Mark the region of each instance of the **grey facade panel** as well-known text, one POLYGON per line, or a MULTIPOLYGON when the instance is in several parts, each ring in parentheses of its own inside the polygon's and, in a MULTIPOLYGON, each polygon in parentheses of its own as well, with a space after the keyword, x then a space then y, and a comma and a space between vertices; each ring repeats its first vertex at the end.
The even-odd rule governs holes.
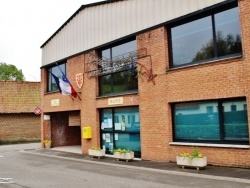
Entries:
POLYGON ((42 46, 42 66, 46 65, 98 46, 148 28, 168 21, 215 4, 225 1, 226 0, 125 0, 123 1, 115 1, 112 3, 101 4, 97 6, 89 6, 81 10, 70 20, 65 24, 63 28, 52 37, 47 43, 42 46))

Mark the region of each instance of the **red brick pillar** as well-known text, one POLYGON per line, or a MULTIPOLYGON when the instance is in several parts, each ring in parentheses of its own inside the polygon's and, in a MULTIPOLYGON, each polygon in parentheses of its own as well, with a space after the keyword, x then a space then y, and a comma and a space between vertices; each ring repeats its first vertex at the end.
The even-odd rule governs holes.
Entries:
POLYGON ((46 139, 50 139, 51 141, 51 123, 50 116, 48 115, 44 115, 43 118, 43 126, 42 131, 43 129, 41 141, 42 143, 42 148, 44 148, 43 140, 44 141, 46 139))

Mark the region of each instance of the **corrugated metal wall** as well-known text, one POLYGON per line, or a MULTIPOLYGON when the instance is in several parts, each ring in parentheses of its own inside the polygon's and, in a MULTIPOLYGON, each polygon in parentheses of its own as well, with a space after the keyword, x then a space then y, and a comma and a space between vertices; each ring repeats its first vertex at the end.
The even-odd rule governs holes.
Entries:
POLYGON ((42 47, 42 66, 46 65, 81 52, 95 47, 117 39, 150 27, 184 15, 221 2, 225 0, 125 0, 116 2, 98 5, 98 6, 87 7, 81 11, 67 24, 46 44, 42 47))

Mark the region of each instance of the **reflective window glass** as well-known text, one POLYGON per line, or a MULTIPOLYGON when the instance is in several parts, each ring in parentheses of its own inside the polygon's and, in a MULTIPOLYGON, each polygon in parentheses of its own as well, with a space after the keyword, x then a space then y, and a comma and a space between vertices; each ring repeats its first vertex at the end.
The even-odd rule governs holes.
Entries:
POLYGON ((212 20, 210 16, 205 18, 204 18, 191 22, 175 27, 171 29, 172 39, 171 38, 172 43, 173 63, 176 66, 191 63, 195 61, 201 60, 208 59, 213 57, 213 48, 212 48, 205 53, 200 53, 203 51, 203 47, 207 45, 207 43, 211 42, 212 40, 212 20))
POLYGON ((232 102, 224 102, 223 104, 224 110, 223 114, 225 131, 225 139, 230 140, 248 140, 249 137, 248 132, 248 125, 247 110, 245 110, 246 101, 234 101, 232 102))
POLYGON ((181 141, 185 142, 189 141, 210 143, 241 144, 247 144, 249 139, 248 120, 247 115, 247 111, 246 100, 244 99, 222 100, 201 102, 179 103, 173 105, 174 120, 173 123, 174 137, 174 141, 181 141))
POLYGON ((51 91, 58 91, 58 88, 54 78, 53 78, 51 73, 52 73, 59 78, 62 78, 62 71, 66 76, 66 64, 64 63, 65 64, 60 64, 60 65, 49 68, 49 72, 50 71, 48 75, 48 89, 49 93, 51 91))
POLYGON ((105 149, 106 153, 112 153, 112 150, 120 148, 125 149, 133 150, 135 154, 136 157, 140 157, 141 153, 140 138, 140 127, 139 108, 137 107, 121 107, 123 108, 118 108, 102 109, 100 113, 101 123, 101 135, 102 141, 101 146, 105 149))
POLYGON ((108 94, 112 92, 111 87, 111 75, 105 75, 107 76, 103 76, 99 78, 100 88, 100 94, 103 95, 108 94))
POLYGON ((129 92, 137 92, 138 88, 138 83, 136 67, 136 63, 131 62, 130 56, 130 52, 134 52, 137 48, 136 44, 136 40, 131 40, 133 41, 126 42, 122 44, 111 47, 107 49, 101 51, 102 59, 102 73, 99 77, 99 95, 106 95, 122 93, 129 92))
POLYGON ((119 133, 115 133, 115 137, 119 139, 116 140, 116 148, 129 148, 129 150, 136 151, 134 152, 139 151, 141 150, 140 141, 140 134, 129 134, 119 133))
POLYGON ((112 57, 114 58, 118 56, 120 56, 124 54, 128 55, 126 54, 128 53, 136 50, 136 41, 134 40, 114 47, 112 49, 112 57))
POLYGON ((215 14, 215 18, 216 38, 218 52, 218 56, 224 56, 226 55, 239 53, 242 51, 241 40, 240 32, 239 17, 238 8, 234 8, 217 14, 215 14))
POLYGON ((240 27, 239 18, 238 7, 233 7, 235 8, 228 9, 215 14, 211 13, 208 16, 181 24, 176 26, 170 27, 170 40, 171 44, 170 49, 170 54, 172 54, 171 67, 178 67, 187 65, 200 63, 220 58, 224 56, 237 56, 242 54, 242 48, 240 32, 240 27))
POLYGON ((217 140, 220 138, 219 131, 219 119, 217 107, 217 103, 215 102, 204 102, 198 103, 199 102, 195 103, 175 104, 175 138, 178 139, 206 140, 207 139, 212 140, 217 140), (214 111, 209 110, 209 111, 206 109, 210 109, 213 107, 214 111))
POLYGON ((118 92, 137 90, 138 86, 138 83, 136 78, 137 74, 136 70, 134 69, 130 71, 126 71, 113 74, 113 89, 114 93, 120 93, 118 92))
POLYGON ((137 108, 117 108, 116 110, 115 108, 114 114, 115 118, 114 123, 119 126, 115 127, 115 130, 119 130, 133 132, 139 132, 140 130, 139 110, 138 108, 137 108))

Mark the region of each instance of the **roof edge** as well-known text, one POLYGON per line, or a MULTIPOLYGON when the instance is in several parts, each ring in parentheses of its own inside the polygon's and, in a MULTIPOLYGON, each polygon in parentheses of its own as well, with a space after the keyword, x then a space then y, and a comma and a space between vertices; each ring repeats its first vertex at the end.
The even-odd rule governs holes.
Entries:
POLYGON ((58 32, 59 34, 59 31, 71 21, 80 11, 84 9, 89 7, 98 6, 104 4, 113 3, 119 1, 124 1, 122 0, 104 0, 99 2, 82 5, 68 20, 67 18, 67 20, 55 33, 40 46, 40 48, 43 48, 58 32))

